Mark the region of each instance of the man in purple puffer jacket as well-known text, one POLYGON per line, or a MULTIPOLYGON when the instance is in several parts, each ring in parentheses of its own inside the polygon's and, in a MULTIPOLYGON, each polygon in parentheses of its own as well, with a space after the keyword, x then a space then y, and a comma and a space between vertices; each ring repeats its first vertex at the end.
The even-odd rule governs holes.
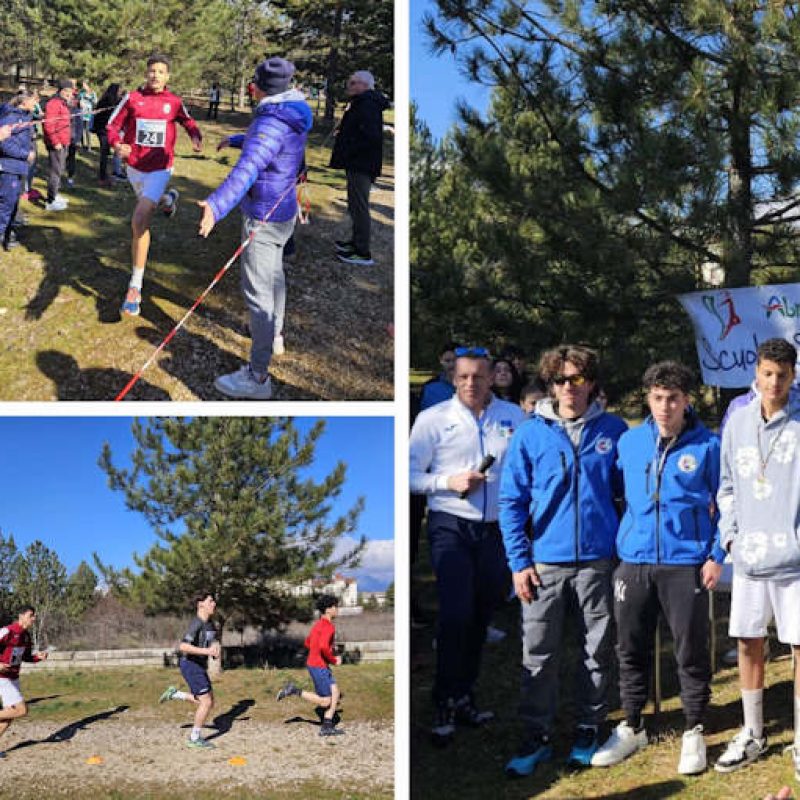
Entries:
POLYGON ((272 396, 268 369, 272 355, 275 326, 276 299, 283 289, 282 251, 294 228, 297 212, 295 184, 304 156, 306 138, 312 124, 312 113, 301 92, 288 88, 295 66, 282 58, 269 58, 256 68, 254 79, 256 100, 255 117, 246 134, 223 139, 218 149, 226 146, 241 147, 242 153, 237 163, 217 190, 199 204, 202 210, 199 232, 202 237, 208 236, 215 224, 241 203, 243 219, 242 238, 254 237, 242 254, 241 285, 250 316, 251 347, 250 362, 236 372, 216 378, 214 387, 227 396, 240 399, 266 400, 272 396))

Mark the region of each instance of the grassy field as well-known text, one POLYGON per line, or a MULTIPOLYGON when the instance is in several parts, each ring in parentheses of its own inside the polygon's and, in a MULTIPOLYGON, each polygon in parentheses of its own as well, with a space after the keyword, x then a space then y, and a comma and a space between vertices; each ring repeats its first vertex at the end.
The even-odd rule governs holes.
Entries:
POLYGON ((178 700, 158 706, 156 699, 168 684, 182 685, 177 669, 153 668, 45 672, 29 666, 23 673, 22 686, 30 705, 30 716, 13 724, 1 741, 7 755, 2 764, 15 773, 15 797, 201 798, 222 797, 308 798, 323 793, 332 798, 387 798, 393 795, 393 666, 392 662, 335 668, 343 696, 343 735, 326 740, 318 736, 318 722, 312 708, 295 697, 276 704, 275 693, 289 677, 305 688, 311 687, 305 670, 229 670, 214 682, 215 708, 205 735, 217 745, 214 751, 195 751, 185 747, 194 707, 178 700))
MULTIPOLYGON (((194 203, 206 197, 223 179, 236 160, 237 150, 215 151, 220 138, 245 129, 249 116, 222 112, 219 121, 208 122, 195 110, 205 140, 203 154, 192 153, 185 133, 179 132, 173 184, 181 193, 181 205, 175 218, 154 220, 141 317, 120 319, 119 309, 130 274, 130 218, 135 198, 127 183, 101 189, 97 180, 97 151, 80 153, 75 189, 61 188, 71 203, 66 213, 48 213, 39 205, 21 202, 29 222, 22 235, 23 245, 7 254, 0 252, 0 315, 6 335, 0 353, 0 400, 112 400, 155 349, 233 253, 241 240, 238 210, 220 223, 207 241, 196 236, 200 212, 194 203)), ((387 136, 386 169, 371 193, 375 266, 355 269, 334 259, 332 241, 349 234, 343 171, 328 169, 331 141, 326 129, 316 128, 309 138, 308 154, 311 224, 296 227, 298 253, 285 264, 287 276, 286 353, 272 364, 275 399, 390 399, 393 394, 393 340, 388 327, 393 321, 393 189, 392 136, 387 136)), ((214 376, 240 367, 250 348, 236 264, 152 365, 128 397, 134 400, 225 399, 213 389, 214 376)), ((48 168, 40 142, 39 170, 34 186, 43 192, 48 168)))
MULTIPOLYGON (((494 623, 509 634, 501 643, 486 645, 478 694, 479 706, 496 712, 495 722, 480 730, 458 729, 455 741, 445 749, 436 749, 429 740, 432 717, 431 695, 435 652, 432 647, 435 625, 412 631, 411 648, 411 732, 412 796, 417 800, 482 800, 487 797, 515 800, 526 798, 591 798, 595 800, 657 800, 680 797, 689 800, 714 800, 736 797, 742 800, 760 799, 783 784, 795 785, 791 758, 783 753, 783 746, 791 743, 793 726, 791 660, 786 647, 772 643, 777 657, 767 665, 767 688, 765 694, 765 725, 771 746, 768 755, 745 770, 725 776, 710 769, 696 778, 677 774, 683 722, 674 665, 667 642, 662 653, 664 704, 656 720, 648 706, 645 721, 652 744, 616 768, 573 771, 565 765, 572 729, 573 711, 568 698, 575 649, 568 634, 561 663, 561 710, 554 742, 556 760, 540 767, 532 777, 513 781, 504 776, 504 764, 515 752, 523 733, 516 720, 521 660, 516 602, 502 609, 494 623)), ((706 724, 709 764, 713 762, 742 724, 737 669, 721 668, 715 672, 706 724)), ((423 541, 420 562, 412 578, 416 596, 430 620, 435 619, 434 583, 427 564, 426 545, 423 541)), ((718 654, 728 649, 725 595, 718 596, 718 654)), ((613 725, 622 718, 618 709, 611 714, 613 725)))

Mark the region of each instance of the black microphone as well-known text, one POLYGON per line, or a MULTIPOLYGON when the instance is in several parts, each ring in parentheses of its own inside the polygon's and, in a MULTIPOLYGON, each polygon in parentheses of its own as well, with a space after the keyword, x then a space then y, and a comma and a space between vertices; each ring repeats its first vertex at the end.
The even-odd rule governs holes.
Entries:
MULTIPOLYGON (((477 471, 484 475, 488 471, 495 461, 496 459, 492 454, 486 454, 478 466, 477 471)), ((460 499, 465 499, 470 492, 465 490, 459 494, 460 499)))

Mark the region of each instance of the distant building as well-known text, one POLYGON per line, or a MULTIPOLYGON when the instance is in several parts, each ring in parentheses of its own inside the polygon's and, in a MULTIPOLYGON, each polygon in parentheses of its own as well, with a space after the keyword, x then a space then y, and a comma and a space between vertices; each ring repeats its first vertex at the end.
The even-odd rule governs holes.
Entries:
POLYGON ((298 597, 311 596, 323 594, 331 594, 337 597, 341 607, 346 608, 357 607, 359 598, 356 579, 346 577, 337 573, 330 582, 320 579, 312 579, 290 589, 292 595, 298 597))
POLYGON ((386 607, 386 591, 374 591, 372 592, 361 592, 359 595, 360 604, 363 606, 367 606, 374 605, 380 608, 386 607))

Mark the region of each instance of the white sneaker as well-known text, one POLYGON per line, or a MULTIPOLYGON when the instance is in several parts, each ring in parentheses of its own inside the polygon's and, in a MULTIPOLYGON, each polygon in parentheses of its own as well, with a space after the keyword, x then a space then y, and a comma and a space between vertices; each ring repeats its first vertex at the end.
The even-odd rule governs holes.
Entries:
POLYGON ((678 773, 686 775, 694 775, 703 772, 707 768, 706 746, 703 735, 703 725, 697 725, 692 729, 684 732, 682 739, 682 745, 680 758, 678 766, 678 773))
POLYGON ((285 347, 284 338, 281 334, 281 336, 276 336, 273 340, 273 346, 272 350, 274 355, 278 355, 279 356, 285 354, 285 347))
POLYGON ((64 200, 57 197, 51 202, 45 204, 45 210, 52 212, 58 212, 63 211, 67 209, 68 205, 64 200))
POLYGON ((622 721, 614 730, 608 739, 592 756, 591 765, 597 767, 605 767, 612 766, 621 762, 648 745, 648 741, 645 729, 637 731, 629 725, 627 721, 622 721))
POLYGON ((763 736, 759 738, 754 737, 750 729, 743 728, 732 740, 715 764, 715 770, 722 773, 729 773, 747 765, 754 761, 767 751, 767 739, 763 736))
POLYGON ((68 205, 69 203, 69 198, 58 193, 55 198, 56 201, 61 202, 62 202, 68 205))
POLYGON ((272 394, 271 383, 269 376, 262 382, 257 381, 252 372, 249 365, 245 365, 235 372, 218 377, 214 383, 218 391, 230 397, 238 399, 269 400, 272 394))
POLYGON ((795 774, 795 779, 800 782, 800 745, 796 744, 784 746, 783 752, 784 756, 787 752, 791 753, 795 774))

